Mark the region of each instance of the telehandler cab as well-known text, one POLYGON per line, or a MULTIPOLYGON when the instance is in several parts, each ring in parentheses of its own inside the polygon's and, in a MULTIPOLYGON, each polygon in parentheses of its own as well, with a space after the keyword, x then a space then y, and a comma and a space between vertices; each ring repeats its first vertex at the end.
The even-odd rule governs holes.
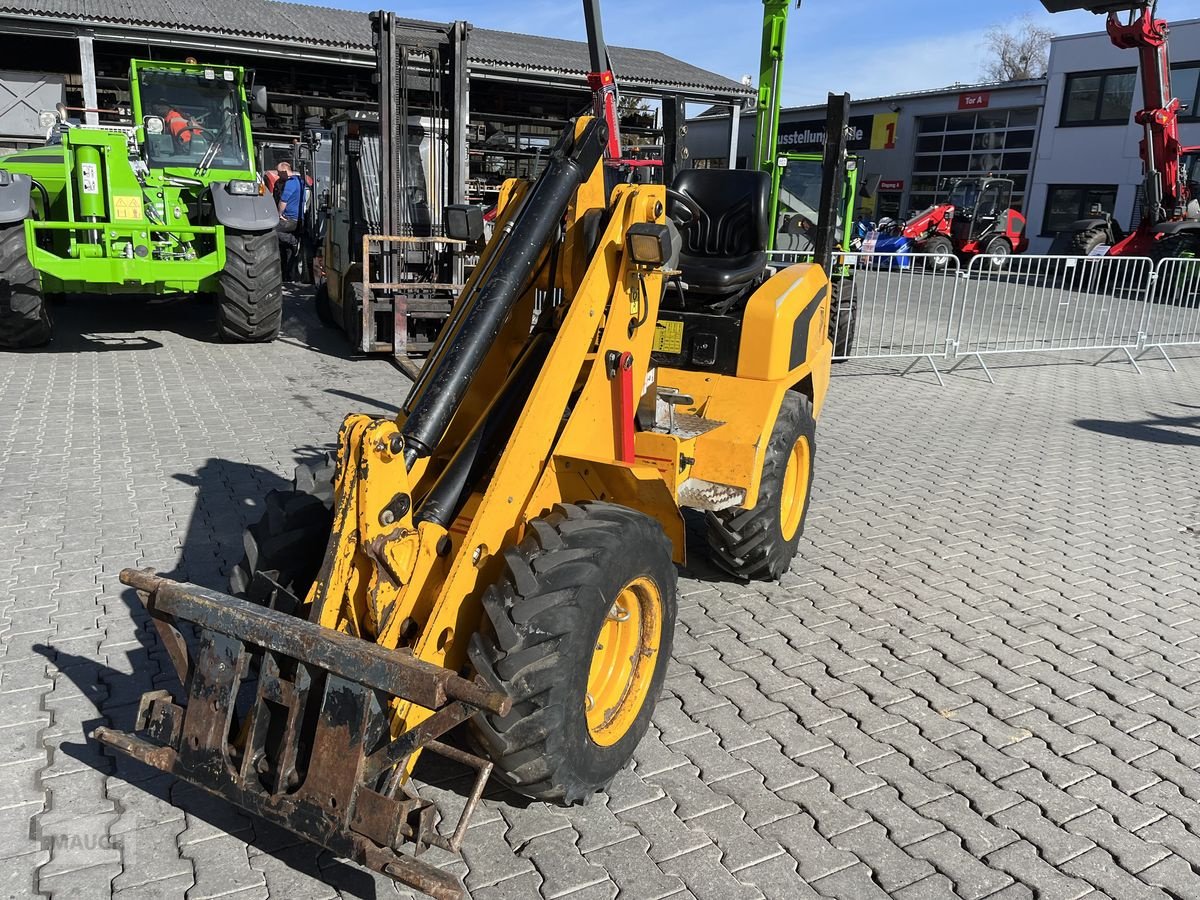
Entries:
MULTIPOLYGON (((629 759, 648 726, 668 666, 676 611, 676 569, 685 556, 684 506, 704 512, 712 560, 739 577, 773 579, 789 569, 809 504, 818 415, 830 380, 829 279, 819 264, 767 269, 769 176, 757 171, 686 171, 671 189, 645 183, 606 187, 607 121, 586 116, 569 125, 536 183, 511 179, 502 190, 494 234, 450 315, 426 365, 395 419, 350 414, 339 432, 335 459, 297 472, 295 490, 269 494, 263 519, 249 529, 230 595, 127 568, 120 579, 137 590, 179 674, 183 697, 161 689, 143 696, 134 734, 99 727, 93 735, 104 744, 212 792, 335 852, 439 898, 464 896, 458 879, 416 856, 429 845, 457 851, 490 773, 531 798, 570 804, 604 788, 629 759), (444 828, 409 776, 422 751, 450 757, 479 773, 459 821, 444 828), (466 721, 469 751, 441 742, 442 735, 466 721)), ((828 186, 840 183, 835 163, 844 152, 844 106, 830 125, 828 186)), ((835 193, 822 197, 825 259, 833 247, 835 193)), ((451 208, 447 221, 470 220, 478 211, 451 208)))

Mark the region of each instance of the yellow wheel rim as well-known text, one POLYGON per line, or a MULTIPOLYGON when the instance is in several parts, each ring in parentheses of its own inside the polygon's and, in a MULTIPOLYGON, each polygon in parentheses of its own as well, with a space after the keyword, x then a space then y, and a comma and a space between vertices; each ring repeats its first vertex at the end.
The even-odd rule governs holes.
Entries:
POLYGON ((783 538, 789 541, 795 536, 802 520, 806 504, 811 466, 811 451, 806 437, 801 437, 792 448, 787 460, 780 500, 780 527, 783 538))
POLYGON ((590 665, 585 706, 588 729, 591 739, 600 746, 612 746, 628 732, 644 705, 657 662, 662 633, 662 599, 657 585, 648 577, 638 577, 622 589, 608 611, 597 638, 590 665))

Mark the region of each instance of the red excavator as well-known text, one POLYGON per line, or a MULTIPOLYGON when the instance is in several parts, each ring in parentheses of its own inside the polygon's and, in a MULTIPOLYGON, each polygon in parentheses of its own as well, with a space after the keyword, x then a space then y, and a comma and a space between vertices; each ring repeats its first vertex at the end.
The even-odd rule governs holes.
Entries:
POLYGON ((1080 10, 1107 15, 1107 31, 1117 48, 1139 50, 1144 108, 1135 114, 1135 120, 1144 130, 1141 151, 1145 177, 1142 216, 1134 231, 1126 233, 1108 212, 1093 207, 1093 217, 1076 222, 1069 231, 1056 238, 1055 248, 1067 253, 1089 255, 1170 257, 1200 255, 1200 147, 1185 148, 1181 145, 1178 118, 1182 103, 1172 94, 1167 22, 1156 17, 1157 0, 1040 0, 1049 13, 1080 10))
POLYGON ((955 182, 945 202, 932 206, 905 222, 901 231, 902 236, 910 240, 917 252, 931 254, 929 264, 936 268, 945 268, 953 254, 963 259, 982 254, 988 256, 993 267, 1002 268, 1010 254, 1025 252, 1029 245, 1024 215, 1010 206, 1015 183, 1010 179, 990 175, 985 177, 959 179, 955 182))

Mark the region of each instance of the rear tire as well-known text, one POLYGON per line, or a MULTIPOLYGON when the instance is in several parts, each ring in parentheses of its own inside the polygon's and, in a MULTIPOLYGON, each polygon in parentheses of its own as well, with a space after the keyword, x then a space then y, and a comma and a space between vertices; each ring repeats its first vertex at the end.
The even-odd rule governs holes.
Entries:
POLYGON ((920 253, 929 254, 924 260, 927 267, 939 272, 945 271, 954 255, 954 246, 950 239, 942 235, 934 235, 920 247, 920 253))
POLYGON ((304 600, 319 570, 332 529, 333 480, 336 462, 332 455, 314 464, 297 466, 292 490, 276 490, 266 494, 263 518, 246 529, 243 536, 244 556, 230 574, 230 590, 235 596, 289 613, 294 613, 290 596, 278 593, 277 585, 300 601, 304 600))
POLYGON ((549 515, 531 522, 520 545, 505 551, 506 574, 483 595, 483 608, 492 629, 472 636, 469 653, 481 678, 513 697, 513 710, 504 717, 479 713, 472 721, 472 735, 482 753, 493 761, 496 775, 514 790, 539 800, 573 804, 604 788, 628 761, 647 729, 669 664, 676 611, 676 578, 669 541, 655 519, 616 504, 559 504, 549 515), (604 641, 615 660, 630 646, 628 673, 605 657, 604 641), (613 700, 607 709, 597 705, 597 697, 613 700))
POLYGON ((225 229, 226 264, 219 277, 217 322, 220 339, 231 343, 268 342, 274 340, 279 331, 282 315, 282 277, 278 240, 274 230, 266 232, 239 232, 225 229))
POLYGON ((856 328, 857 308, 857 294, 853 281, 849 279, 837 278, 831 281, 831 289, 829 335, 833 348, 834 361, 839 362, 850 356, 853 349, 856 328))
POLYGON ((40 275, 29 259, 24 227, 21 222, 0 229, 0 347, 14 349, 40 346, 49 342, 52 335, 52 326, 45 300, 40 289, 40 275))
POLYGON ((763 463, 758 500, 752 509, 735 508, 719 512, 706 512, 708 544, 713 562, 728 573, 743 579, 776 580, 788 571, 802 533, 811 497, 816 426, 810 400, 801 394, 789 391, 781 407, 772 432, 763 463))

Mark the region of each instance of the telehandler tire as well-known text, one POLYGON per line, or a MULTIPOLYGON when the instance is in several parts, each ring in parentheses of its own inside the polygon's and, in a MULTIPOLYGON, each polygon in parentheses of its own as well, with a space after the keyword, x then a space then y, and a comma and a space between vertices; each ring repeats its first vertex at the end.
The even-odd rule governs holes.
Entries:
POLYGON ((227 229, 225 233, 226 264, 219 277, 217 324, 221 340, 228 343, 252 343, 273 341, 278 334, 281 322, 283 291, 278 239, 274 230, 262 233, 234 231, 227 229))
POLYGON ((266 495, 262 519, 248 527, 243 536, 244 556, 229 576, 231 593, 246 600, 266 606, 276 606, 284 612, 294 612, 276 601, 276 585, 303 602, 318 572, 332 528, 333 480, 336 461, 330 454, 315 464, 297 466, 292 490, 273 490, 266 495))
POLYGON ((714 564, 738 578, 760 580, 778 580, 789 568, 802 532, 811 496, 816 427, 810 399, 801 394, 789 391, 783 402, 768 444, 762 469, 758 501, 752 509, 735 508, 719 512, 706 512, 708 542, 714 564))
POLYGON ((14 349, 40 346, 50 341, 52 334, 51 321, 45 300, 40 289, 40 276, 29 259, 23 223, 0 228, 0 347, 14 349))
POLYGON ((676 575, 669 541, 655 519, 625 507, 597 502, 557 505, 551 513, 530 523, 524 541, 504 553, 507 572, 483 595, 483 607, 491 628, 473 635, 468 653, 479 676, 512 696, 513 710, 506 716, 479 714, 472 720, 472 736, 481 753, 494 761, 494 773, 514 790, 538 800, 574 804, 605 788, 629 759, 647 729, 669 664, 676 611, 676 575))

